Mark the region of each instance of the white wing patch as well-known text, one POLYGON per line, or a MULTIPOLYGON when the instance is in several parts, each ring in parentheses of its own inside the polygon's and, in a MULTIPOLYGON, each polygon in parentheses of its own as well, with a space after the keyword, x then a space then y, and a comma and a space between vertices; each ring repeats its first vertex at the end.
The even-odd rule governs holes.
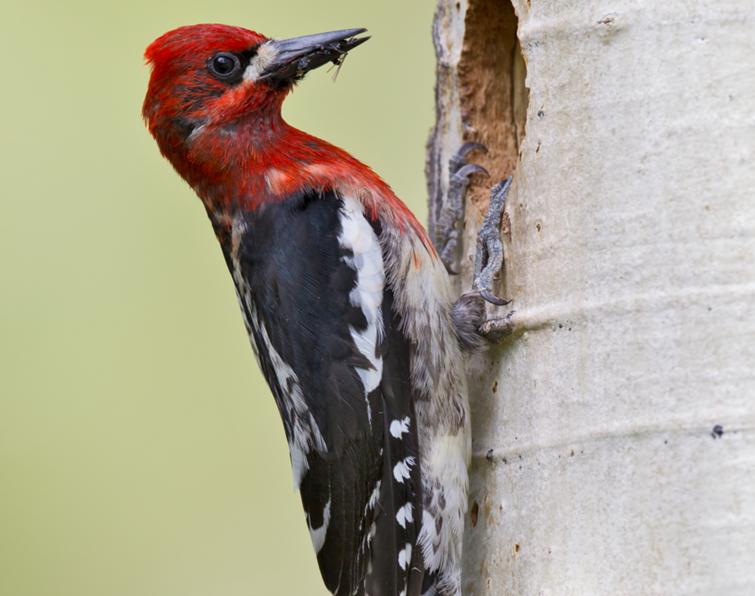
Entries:
POLYGON ((382 481, 378 479, 365 507, 365 517, 369 511, 373 509, 377 506, 379 500, 382 481))
POLYGON ((326 538, 326 535, 331 516, 331 499, 329 499, 323 510, 323 522, 321 526, 313 529, 309 522, 309 516, 307 516, 307 522, 312 542, 316 553, 319 553, 323 546, 326 538))
POLYGON ((268 352, 279 386, 287 398, 285 405, 289 410, 289 416, 292 426, 292 436, 289 445, 294 476, 294 486, 298 489, 305 474, 309 468, 307 455, 313 447, 320 453, 327 453, 327 446, 316 422, 306 403, 298 378, 293 370, 280 356, 270 341, 266 328, 257 318, 255 308, 252 309, 253 323, 258 327, 260 336, 268 352))
POLYGON ((413 520, 413 508, 412 503, 408 502, 400 508, 396 514, 396 518, 397 522, 401 527, 405 529, 407 522, 412 524, 413 520))
POLYGON ((401 439, 403 434, 409 433, 410 419, 407 415, 402 421, 397 419, 392 421, 389 428, 390 433, 394 438, 401 439))
POLYGON ((351 326, 351 335, 357 348, 371 364, 371 368, 355 368, 364 387, 367 406, 368 418, 371 425, 371 410, 367 396, 378 387, 382 378, 383 368, 382 358, 377 354, 377 347, 383 335, 383 323, 381 310, 385 280, 385 276, 382 249, 376 234, 365 217, 361 202, 351 197, 344 197, 341 212, 341 232, 338 237, 339 245, 344 249, 351 250, 352 256, 342 258, 356 273, 356 284, 349 296, 351 305, 361 309, 367 322, 367 327, 360 331, 351 326))
POLYGON ((410 543, 406 543, 405 548, 400 551, 398 555, 398 563, 402 570, 406 569, 411 559, 412 547, 410 543))
POLYGON ((415 457, 410 456, 399 462, 393 467, 393 474, 396 481, 400 483, 403 483, 405 479, 410 478, 410 472, 412 467, 415 463, 415 457))

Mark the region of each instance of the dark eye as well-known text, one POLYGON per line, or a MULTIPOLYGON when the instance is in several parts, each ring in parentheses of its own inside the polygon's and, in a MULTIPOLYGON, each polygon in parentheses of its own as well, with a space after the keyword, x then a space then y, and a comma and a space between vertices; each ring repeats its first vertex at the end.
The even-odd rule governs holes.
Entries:
POLYGON ((235 54, 223 52, 214 55, 208 62, 208 68, 213 75, 220 80, 227 81, 236 78, 241 72, 241 63, 239 59, 235 54))

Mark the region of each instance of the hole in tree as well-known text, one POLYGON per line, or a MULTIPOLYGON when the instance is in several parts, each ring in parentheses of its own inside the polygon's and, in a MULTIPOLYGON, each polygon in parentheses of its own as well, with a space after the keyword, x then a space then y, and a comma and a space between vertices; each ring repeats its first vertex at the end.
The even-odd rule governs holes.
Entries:
POLYGON ((474 158, 490 172, 491 180, 472 189, 467 199, 482 212, 486 211, 488 201, 487 190, 488 186, 514 173, 524 136, 529 93, 525 85, 526 66, 517 35, 518 21, 512 3, 498 0, 471 0, 466 15, 465 39, 459 67, 464 141, 478 141, 488 147, 488 154, 474 158))

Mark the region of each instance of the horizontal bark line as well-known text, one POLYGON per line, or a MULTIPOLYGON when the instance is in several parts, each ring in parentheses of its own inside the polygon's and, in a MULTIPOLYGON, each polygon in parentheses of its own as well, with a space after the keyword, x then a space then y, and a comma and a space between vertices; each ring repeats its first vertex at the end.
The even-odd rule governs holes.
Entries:
POLYGON ((472 455, 472 459, 485 459, 489 461, 506 460, 520 455, 574 448, 583 445, 609 440, 659 436, 678 437, 683 436, 706 437, 710 440, 727 440, 727 436, 739 434, 755 430, 755 424, 751 425, 728 426, 723 418, 708 425, 680 426, 666 427, 658 425, 634 429, 628 428, 590 433, 558 442, 534 443, 525 444, 520 447, 498 449, 494 448, 474 451, 472 455), (720 425, 722 432, 720 436, 716 435, 714 429, 716 425, 720 425))
MULTIPOLYGON (((590 300, 582 302, 572 302, 550 303, 541 307, 521 310, 513 309, 512 324, 514 334, 549 326, 561 320, 582 318, 587 313, 610 310, 619 311, 630 311, 635 314, 643 312, 637 306, 643 304, 647 307, 652 306, 657 307, 665 303, 678 302, 684 300, 690 305, 697 305, 702 298, 727 297, 745 298, 749 296, 755 297, 755 283, 731 284, 702 287, 689 287, 656 292, 639 293, 632 295, 626 295, 604 300, 590 300)), ((674 304, 672 308, 678 308, 680 304, 674 304)))

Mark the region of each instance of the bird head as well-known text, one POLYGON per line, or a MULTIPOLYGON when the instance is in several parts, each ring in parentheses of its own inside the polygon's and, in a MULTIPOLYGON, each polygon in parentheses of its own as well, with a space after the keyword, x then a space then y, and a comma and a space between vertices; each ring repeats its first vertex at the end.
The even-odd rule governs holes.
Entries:
POLYGON ((143 107, 143 115, 152 133, 169 159, 187 141, 207 132, 231 132, 243 122, 264 121, 271 126, 257 128, 263 133, 275 129, 274 120, 279 117, 283 100, 293 85, 309 71, 330 62, 338 65, 348 52, 369 38, 358 36, 366 30, 358 28, 276 40, 244 28, 215 24, 202 24, 181 27, 165 33, 148 46, 144 58, 153 67, 143 107))
POLYGON ((373 220, 380 211, 385 221, 413 228, 431 251, 430 243, 422 227, 385 182, 369 168, 341 149, 287 125, 281 117, 282 103, 292 86, 309 71, 328 63, 340 64, 348 52, 366 41, 365 29, 357 28, 276 40, 244 28, 215 24, 201 24, 177 28, 164 34, 147 47, 145 57, 152 70, 143 107, 143 116, 161 151, 183 178, 192 186, 216 221, 228 222, 227 213, 236 208, 251 209, 300 191, 334 189, 339 193, 360 198, 373 220))
POLYGON ((143 108, 144 115, 149 123, 166 118, 183 119, 180 125, 187 129, 217 122, 226 124, 268 109, 278 109, 291 86, 309 71, 329 62, 338 64, 348 52, 370 38, 357 36, 366 29, 349 29, 279 40, 270 39, 256 32, 238 27, 214 24, 202 24, 181 27, 165 33, 148 46, 144 57, 153 68, 143 108))

